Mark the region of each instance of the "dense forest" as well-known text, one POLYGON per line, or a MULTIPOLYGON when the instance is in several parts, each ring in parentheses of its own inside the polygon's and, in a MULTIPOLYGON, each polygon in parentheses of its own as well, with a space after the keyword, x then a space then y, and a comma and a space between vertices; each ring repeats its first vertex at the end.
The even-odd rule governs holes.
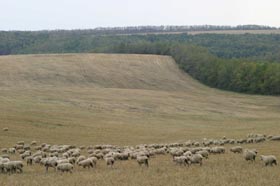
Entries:
POLYGON ((172 55, 181 68, 200 81, 210 86, 233 91, 257 94, 280 95, 280 35, 274 34, 261 35, 251 34, 236 35, 216 34, 202 34, 198 35, 178 34, 165 34, 125 35, 116 35, 96 34, 89 30, 82 30, 62 31, 56 31, 21 32, 17 31, 7 32, 0 32, 0 55, 42 53, 70 53, 93 52, 116 53, 134 53, 172 55))

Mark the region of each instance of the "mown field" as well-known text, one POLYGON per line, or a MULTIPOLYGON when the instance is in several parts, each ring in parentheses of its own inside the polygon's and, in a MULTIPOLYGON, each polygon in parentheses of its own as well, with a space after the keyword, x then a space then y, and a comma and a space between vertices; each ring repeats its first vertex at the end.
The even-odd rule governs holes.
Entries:
MULTIPOLYGON (((280 97, 255 96, 221 91, 209 88, 192 79, 178 68, 172 58, 166 56, 144 55, 88 54, 64 54, 62 55, 32 55, 0 56, 0 129, 8 126, 9 132, 0 131, 0 148, 9 147, 21 139, 27 142, 35 140, 40 143, 86 145, 104 144, 123 145, 131 145, 157 143, 183 142, 189 139, 218 138, 225 136, 232 138, 239 138, 244 137, 249 133, 280 134, 279 126, 280 116, 280 97)), ((204 162, 204 166, 179 167, 174 165, 170 156, 159 156, 150 160, 150 165, 148 169, 139 167, 135 161, 117 162, 113 169, 106 167, 104 161, 99 161, 96 170, 83 170, 76 167, 72 175, 61 175, 52 171, 46 174, 43 167, 37 166, 24 168, 24 173, 9 176, 0 174, 0 185, 140 185, 249 185, 280 185, 280 167, 264 167, 258 158, 255 163, 244 162, 241 155, 235 155, 228 152, 224 155, 212 156, 204 162)), ((266 142, 261 144, 245 145, 251 148, 257 148, 261 154, 274 154, 280 159, 279 142, 266 142)), ((18 160, 18 156, 12 158, 18 160)))

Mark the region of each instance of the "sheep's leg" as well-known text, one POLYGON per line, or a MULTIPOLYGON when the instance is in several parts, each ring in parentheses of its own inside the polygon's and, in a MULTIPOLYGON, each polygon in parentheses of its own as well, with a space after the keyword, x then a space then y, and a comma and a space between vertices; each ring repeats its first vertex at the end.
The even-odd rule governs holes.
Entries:
POLYGON ((21 173, 24 171, 20 168, 18 169, 20 174, 21 173))

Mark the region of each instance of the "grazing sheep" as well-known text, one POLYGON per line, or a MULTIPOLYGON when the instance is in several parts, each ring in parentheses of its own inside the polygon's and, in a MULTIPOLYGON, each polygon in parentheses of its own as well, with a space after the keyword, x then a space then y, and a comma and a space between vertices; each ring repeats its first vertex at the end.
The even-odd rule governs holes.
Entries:
POLYGON ((13 173, 14 168, 13 164, 10 163, 10 161, 5 163, 2 162, 3 170, 3 172, 9 173, 9 174, 13 173))
POLYGON ((33 158, 30 156, 25 158, 26 160, 27 165, 32 165, 33 162, 33 158))
POLYGON ((33 162, 38 164, 39 163, 41 162, 42 156, 38 156, 34 157, 33 155, 33 162))
POLYGON ((181 165, 187 166, 186 165, 188 164, 187 157, 185 156, 177 156, 179 157, 174 157, 173 160, 176 164, 181 165))
POLYGON ((246 143, 246 139, 239 139, 238 138, 237 143, 242 144, 246 143))
POLYGON ((143 163, 146 167, 149 167, 148 158, 147 156, 137 156, 137 158, 136 159, 140 167, 143 163))
POLYGON ((173 157, 178 156, 182 156, 184 153, 185 152, 181 149, 171 149, 170 153, 173 157))
POLYGON ((166 148, 164 147, 162 148, 160 148, 155 150, 155 154, 159 155, 163 155, 166 154, 166 148))
POLYGON ((199 147, 200 145, 200 143, 199 142, 195 142, 192 144, 196 147, 199 147))
POLYGON ((86 159, 86 157, 84 156, 79 156, 76 161, 77 164, 82 161, 86 159))
POLYGON ((270 139, 270 140, 275 141, 280 141, 280 136, 272 136, 270 139))
POLYGON ((122 153, 120 153, 118 157, 119 160, 128 160, 129 158, 129 154, 124 152, 122 153))
POLYGON ((247 143, 253 143, 254 142, 254 138, 248 138, 246 142, 247 143))
POLYGON ((80 151, 76 149, 72 154, 72 157, 79 157, 80 155, 80 151))
POLYGON ((100 153, 96 153, 90 154, 90 157, 96 157, 98 159, 103 159, 104 156, 103 153, 99 152, 100 153))
POLYGON ((16 172, 18 170, 21 174, 23 172, 22 167, 23 169, 23 162, 21 161, 12 161, 12 162, 14 166, 16 172))
POLYGON ((41 160, 41 164, 43 164, 45 166, 46 170, 47 173, 48 171, 48 169, 49 167, 56 168, 57 164, 57 158, 55 157, 48 157, 50 158, 46 158, 41 160))
POLYGON ((194 155, 187 157, 187 160, 189 164, 200 164, 201 167, 202 163, 203 157, 201 154, 194 154, 194 155))
POLYGON ((9 154, 15 154, 16 153, 16 149, 14 148, 9 148, 8 151, 9 154))
POLYGON ((265 141, 265 137, 258 137, 254 139, 255 144, 256 143, 260 143, 265 141))
POLYGON ((31 144, 33 146, 37 145, 37 141, 32 141, 31 144))
POLYGON ((69 153, 66 152, 61 155, 65 158, 69 158, 70 157, 69 153))
POLYGON ((203 150, 196 152, 196 154, 200 154, 201 155, 205 158, 208 159, 209 155, 208 151, 204 150, 203 150))
POLYGON ((272 166, 274 165, 272 164, 277 165, 277 160, 275 156, 274 155, 270 155, 264 156, 266 155, 261 155, 260 158, 265 164, 265 166, 269 166, 268 165, 272 166))
POLYGON ((217 154, 225 153, 225 148, 224 147, 220 147, 218 146, 219 147, 214 147, 210 149, 210 153, 217 154))
POLYGON ((111 166, 112 167, 113 166, 115 161, 113 157, 107 156, 109 157, 105 157, 104 159, 106 163, 107 166, 111 166))
POLYGON ((61 171, 63 173, 64 172, 68 172, 72 173, 73 167, 74 166, 70 163, 60 163, 62 164, 58 164, 56 168, 57 171, 61 171))
POLYGON ((5 132, 9 131, 9 128, 3 128, 4 133, 5 132))
POLYGON ((212 141, 205 141, 201 144, 203 144, 203 146, 207 147, 211 145, 212 143, 212 141))
POLYGON ((191 151, 187 151, 182 155, 187 156, 192 156, 192 152, 191 151))
POLYGON ((19 141, 15 144, 20 145, 24 145, 26 143, 23 141, 19 141))
POLYGON ((35 152, 33 155, 33 157, 41 156, 44 157, 45 156, 46 158, 46 153, 39 150, 40 151, 35 152))
POLYGON ((191 147, 192 143, 191 141, 188 141, 183 144, 187 147, 191 147))
POLYGON ((255 161, 255 159, 257 155, 256 151, 255 150, 251 150, 245 149, 245 150, 243 155, 245 160, 248 161, 255 161))
POLYGON ((11 160, 8 158, 0 158, 0 162, 5 163, 9 162, 11 160))
POLYGON ((23 146, 23 149, 26 151, 31 150, 31 149, 30 145, 26 144, 23 146))
POLYGON ((240 146, 237 146, 230 148, 230 151, 234 153, 242 153, 243 152, 243 148, 240 146))
POLYGON ((37 150, 42 150, 42 147, 40 146, 35 146, 34 149, 37 150))
POLYGON ((99 160, 95 157, 89 157, 88 159, 92 161, 93 164, 96 168, 97 160, 99 160))
POLYGON ((78 165, 83 167, 84 168, 88 168, 92 167, 93 169, 94 165, 94 164, 92 160, 90 159, 86 159, 81 161, 78 163, 78 165))
POLYGON ((75 157, 72 157, 68 158, 69 163, 73 164, 74 165, 76 161, 76 158, 75 157))
POLYGON ((57 164, 70 163, 68 159, 59 159, 58 161, 57 159, 57 164))
POLYGON ((24 153, 19 156, 23 159, 23 160, 27 157, 31 156, 31 152, 29 151, 25 151, 24 153))
POLYGON ((22 161, 10 161, 8 162, 3 164, 3 167, 5 171, 6 172, 10 174, 11 173, 16 173, 18 170, 20 174, 21 173, 23 172, 22 167, 23 169, 23 165, 22 161))

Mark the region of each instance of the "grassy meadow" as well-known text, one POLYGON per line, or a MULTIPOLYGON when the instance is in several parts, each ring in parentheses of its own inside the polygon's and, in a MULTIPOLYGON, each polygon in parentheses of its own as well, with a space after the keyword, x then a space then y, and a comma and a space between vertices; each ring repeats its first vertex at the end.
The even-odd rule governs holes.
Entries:
MULTIPOLYGON (((248 95, 217 90, 204 86, 193 79, 179 69, 173 59, 167 56, 145 55, 89 54, 52 54, 50 55, 28 55, 0 56, 0 148, 10 147, 18 141, 23 140, 28 143, 35 139, 38 143, 87 145, 103 144, 124 145, 130 145, 160 143, 183 142, 189 139, 218 138, 225 136, 229 138, 243 138, 249 133, 261 133, 275 135, 280 134, 279 122, 280 118, 280 97, 248 95), (1 129, 6 127, 10 128, 6 133, 1 129)), ((245 162, 241 155, 227 153, 223 155, 213 155, 205 161, 203 166, 180 167, 175 165, 169 155, 156 157, 151 159, 149 168, 140 168, 135 161, 117 162, 113 169, 106 167, 104 161, 99 161, 95 170, 84 170, 80 168, 75 168, 73 174, 62 175, 51 170, 47 175, 42 167, 36 165, 32 167, 24 167, 24 173, 9 176, 0 174, 0 185, 6 186, 21 185, 19 186, 86 185, 204 185, 273 186, 280 186, 280 167, 264 167, 258 157, 255 163, 245 162)), ((257 148, 261 154, 275 154, 280 161, 280 153, 279 142, 266 142, 261 144, 243 145, 250 148, 257 148)), ((13 159, 19 159, 16 155, 13 159)))

